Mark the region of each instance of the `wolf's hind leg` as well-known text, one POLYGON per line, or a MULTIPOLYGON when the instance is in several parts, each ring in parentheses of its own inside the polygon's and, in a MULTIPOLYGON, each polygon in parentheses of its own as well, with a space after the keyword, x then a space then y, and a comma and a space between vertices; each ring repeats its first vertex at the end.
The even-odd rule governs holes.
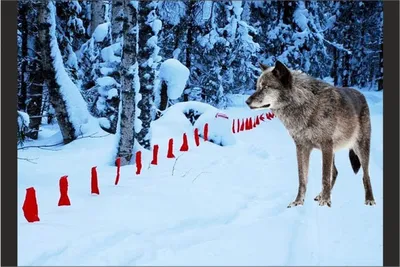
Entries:
POLYGON ((369 138, 366 140, 362 140, 357 142, 357 146, 355 147, 355 151, 356 155, 360 158, 361 165, 363 170, 363 183, 365 191, 365 205, 369 205, 371 206, 376 204, 374 199, 369 173, 369 153, 370 147, 369 149, 370 142, 369 138))

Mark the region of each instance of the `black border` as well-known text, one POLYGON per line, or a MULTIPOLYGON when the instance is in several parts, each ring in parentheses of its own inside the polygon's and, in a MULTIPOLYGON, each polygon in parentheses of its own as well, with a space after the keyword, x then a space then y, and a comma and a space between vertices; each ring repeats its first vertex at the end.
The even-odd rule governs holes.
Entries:
POLYGON ((1 1, 1 87, 1 147, 2 151, 1 160, 1 216, 2 220, 1 225, 1 266, 17 266, 17 213, 19 209, 17 209, 17 153, 16 149, 17 141, 15 133, 17 128, 16 115, 16 106, 17 102, 16 98, 17 82, 17 41, 16 37, 17 31, 17 1, 1 1))
MULTIPOLYGON (((1 53, 2 59, 1 78, 1 122, 2 126, 1 137, 2 154, 1 161, 1 213, 2 217, 1 230, 1 266, 17 266, 17 213, 20 207, 16 207, 17 201, 17 161, 15 129, 16 125, 15 117, 9 115, 15 113, 16 103, 17 59, 16 33, 17 1, 1 1, 1 20, 2 24, 1 53)), ((399 87, 399 1, 384 1, 384 142, 384 236, 384 266, 399 266, 399 87)))
POLYGON ((383 106, 384 120, 384 137, 383 141, 384 153, 384 194, 383 198, 384 202, 383 237, 384 244, 383 263, 384 266, 399 266, 399 89, 400 91, 399 82, 399 1, 384 1, 384 40, 383 44, 384 62, 384 102, 383 106))

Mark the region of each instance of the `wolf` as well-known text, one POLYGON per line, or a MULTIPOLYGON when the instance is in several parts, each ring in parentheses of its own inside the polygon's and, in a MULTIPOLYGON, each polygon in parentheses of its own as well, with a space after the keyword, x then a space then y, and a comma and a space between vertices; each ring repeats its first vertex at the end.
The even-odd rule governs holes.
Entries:
POLYGON ((287 68, 282 62, 276 60, 275 67, 270 67, 260 63, 262 72, 256 83, 256 91, 246 100, 246 104, 252 109, 262 109, 269 108, 281 121, 288 131, 296 146, 298 168, 299 184, 297 196, 294 201, 289 204, 288 208, 304 204, 308 174, 310 153, 314 149, 322 150, 322 191, 314 200, 319 202, 319 205, 331 207, 331 192, 338 174, 333 154, 340 149, 349 149, 349 155, 351 166, 356 175, 362 165, 363 171, 363 183, 365 191, 365 204, 371 206, 375 204, 369 173, 369 166, 371 131, 369 107, 363 94, 353 88, 339 88, 312 77, 300 71, 287 68))

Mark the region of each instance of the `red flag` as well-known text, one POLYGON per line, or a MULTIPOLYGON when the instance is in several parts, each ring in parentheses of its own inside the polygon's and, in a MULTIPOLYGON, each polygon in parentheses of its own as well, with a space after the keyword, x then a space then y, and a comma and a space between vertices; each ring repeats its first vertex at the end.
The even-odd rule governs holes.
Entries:
POLYGON ((26 189, 26 195, 22 209, 23 209, 24 217, 25 217, 27 221, 31 223, 36 221, 40 221, 40 219, 38 216, 38 207, 36 197, 35 189, 32 187, 26 189))
POLYGON ((186 133, 184 133, 183 136, 183 142, 180 149, 181 152, 185 152, 188 151, 189 147, 188 146, 188 141, 186 133))
POLYGON ((67 176, 62 176, 59 181, 60 194, 60 198, 58 204, 58 206, 69 206, 71 205, 70 200, 68 196, 68 183, 67 176))
POLYGON ((168 148, 167 158, 175 158, 174 154, 173 153, 173 139, 171 139, 173 138, 169 139, 168 148))
POLYGON ((120 163, 121 159, 119 158, 117 158, 116 161, 117 169, 117 173, 115 181, 115 185, 117 185, 119 181, 120 175, 120 163))
POLYGON ((208 126, 209 126, 207 122, 204 126, 204 141, 208 141, 208 126))
POLYGON ((200 144, 199 133, 197 127, 194 131, 194 134, 196 146, 199 146, 200 144))
POLYGON ((159 145, 154 145, 153 148, 153 158, 151 162, 152 165, 157 165, 158 163, 158 155, 159 145))
POLYGON ((97 171, 96 167, 92 167, 91 172, 91 192, 92 194, 96 194, 99 195, 98 180, 97 175, 97 171))
POLYGON ((136 175, 139 175, 141 173, 142 165, 141 158, 142 160, 142 152, 140 151, 138 151, 137 150, 135 159, 136 163, 136 175))

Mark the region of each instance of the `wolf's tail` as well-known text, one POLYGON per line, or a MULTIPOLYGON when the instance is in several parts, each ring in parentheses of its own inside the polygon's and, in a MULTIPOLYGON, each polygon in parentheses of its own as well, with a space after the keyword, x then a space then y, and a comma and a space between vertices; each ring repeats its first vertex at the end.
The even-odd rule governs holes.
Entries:
POLYGON ((357 174, 361 166, 361 165, 360 161, 358 157, 353 150, 354 149, 350 149, 349 154, 349 156, 352 168, 355 174, 357 174))

